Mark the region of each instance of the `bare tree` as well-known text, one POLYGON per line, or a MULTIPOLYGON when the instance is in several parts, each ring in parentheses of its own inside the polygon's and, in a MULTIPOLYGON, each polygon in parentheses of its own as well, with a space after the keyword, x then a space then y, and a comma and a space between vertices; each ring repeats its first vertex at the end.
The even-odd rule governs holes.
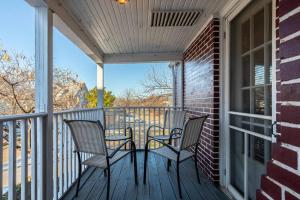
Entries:
POLYGON ((148 72, 146 76, 142 82, 143 88, 144 86, 144 92, 149 95, 163 96, 168 95, 172 92, 172 76, 167 74, 165 71, 157 71, 153 66, 149 72, 148 72))
POLYGON ((5 107, 9 107, 9 109, 5 109, 4 113, 0 113, 3 114, 30 113, 34 111, 34 75, 33 64, 32 59, 26 58, 23 54, 15 52, 8 54, 7 51, 0 49, 0 90, 1 102, 5 107))
MULTIPOLYGON (((34 112, 35 106, 35 72, 33 59, 27 57, 20 53, 16 52, 7 53, 9 52, 0 48, 0 114, 11 114, 30 113, 34 112)), ((53 100, 54 110, 60 110, 78 107, 85 95, 88 91, 84 83, 78 80, 78 76, 67 69, 56 68, 54 69, 53 86, 53 100)))

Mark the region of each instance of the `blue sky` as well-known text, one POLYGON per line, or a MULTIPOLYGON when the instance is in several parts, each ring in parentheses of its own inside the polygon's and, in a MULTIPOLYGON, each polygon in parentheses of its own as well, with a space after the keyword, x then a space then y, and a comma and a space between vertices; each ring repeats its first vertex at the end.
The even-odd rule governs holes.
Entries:
MULTIPOLYGON (((28 57, 33 57, 35 48, 34 43, 34 9, 27 4, 24 0, 9 0, 1 2, 0 11, 1 26, 0 33, 0 46, 9 50, 15 50, 23 53, 28 57)), ((79 75, 79 79, 86 82, 88 89, 93 88, 96 84, 96 64, 77 47, 62 34, 54 28, 53 41, 54 39, 54 67, 68 68, 79 75)), ((130 88, 141 92, 141 83, 149 70, 153 67, 160 71, 168 71, 168 63, 143 63, 141 64, 126 64, 114 65, 112 64, 104 66, 104 75, 105 87, 117 95, 122 95, 125 90, 130 88)))

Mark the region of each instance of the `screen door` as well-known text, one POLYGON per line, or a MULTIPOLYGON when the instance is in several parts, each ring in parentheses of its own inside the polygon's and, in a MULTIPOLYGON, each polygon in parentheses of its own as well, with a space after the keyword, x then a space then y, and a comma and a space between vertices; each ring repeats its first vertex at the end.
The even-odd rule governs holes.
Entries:
POLYGON ((260 181, 261 175, 265 173, 267 160, 270 160, 271 147, 272 121, 272 7, 271 0, 254 0, 232 20, 230 26, 230 65, 229 108, 228 117, 229 121, 228 125, 229 133, 229 153, 228 160, 230 168, 229 171, 230 177, 229 184, 233 194, 236 194, 236 199, 255 199, 256 190, 260 188, 260 181))

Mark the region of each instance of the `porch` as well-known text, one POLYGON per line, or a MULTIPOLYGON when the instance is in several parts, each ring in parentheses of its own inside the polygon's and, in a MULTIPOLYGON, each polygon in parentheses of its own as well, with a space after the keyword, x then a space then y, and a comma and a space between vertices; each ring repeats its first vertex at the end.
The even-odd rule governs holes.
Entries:
MULTIPOLYGON (((176 199, 180 199, 177 187, 176 170, 173 162, 169 172, 167 170, 166 159, 152 153, 149 154, 149 164, 147 172, 148 179, 145 185, 143 183, 143 164, 144 152, 140 151, 137 153, 139 185, 135 185, 133 173, 133 165, 131 164, 129 155, 126 159, 121 160, 113 166, 111 177, 111 199, 118 200, 153 199, 157 200, 176 199)), ((190 159, 180 165, 180 169, 183 199, 190 200, 224 200, 229 199, 227 196, 201 173, 200 178, 201 184, 198 184, 194 168, 194 164, 190 159)), ((107 179, 104 175, 103 170, 92 168, 87 169, 82 178, 82 182, 77 199, 75 196, 76 188, 74 184, 62 197, 62 200, 76 199, 81 200, 95 199, 99 200, 106 199, 106 189, 107 179)))
MULTIPOLYGON (((64 119, 99 120, 103 122, 101 115, 103 111, 105 64, 153 62, 169 62, 173 70, 173 87, 174 105, 170 107, 124 107, 129 119, 126 124, 132 127, 134 140, 139 150, 144 150, 146 131, 150 125, 162 125, 164 111, 174 109, 184 109, 192 116, 209 115, 199 143, 198 166, 202 172, 200 185, 196 184, 196 179, 191 162, 182 163, 183 199, 227 199, 226 195, 213 185, 221 185, 235 199, 300 199, 300 142, 299 135, 300 125, 299 116, 300 110, 299 33, 299 22, 300 5, 299 1, 277 0, 196 0, 190 1, 170 0, 130 0, 125 7, 114 0, 92 0, 88 1, 72 0, 26 0, 35 10, 35 113, 24 115, 0 117, 0 141, 10 141, 5 150, 0 144, 0 187, 0 194, 5 194, 10 200, 21 199, 46 200, 73 199, 78 170, 78 161, 73 152, 74 146, 69 129, 63 121, 64 119), (54 112, 53 105, 53 27, 57 28, 94 61, 97 68, 97 91, 98 103, 97 108, 54 112)), ((142 176, 143 154, 138 152, 138 161, 139 185, 135 187, 132 174, 122 171, 132 171, 129 160, 121 161, 114 166, 112 174, 112 199, 179 199, 174 172, 174 166, 167 172, 165 159, 151 154, 148 171, 149 179, 145 186, 141 180, 142 176)), ((101 170, 90 168, 83 168, 84 176, 78 199, 105 199, 105 178, 101 170)), ((113 149, 118 144, 113 142, 107 145, 113 149)), ((82 160, 89 158, 90 154, 82 154, 82 160)), ((158 130, 154 130, 153 135, 160 134, 158 130)), ((113 125, 118 126, 118 120, 113 125)))

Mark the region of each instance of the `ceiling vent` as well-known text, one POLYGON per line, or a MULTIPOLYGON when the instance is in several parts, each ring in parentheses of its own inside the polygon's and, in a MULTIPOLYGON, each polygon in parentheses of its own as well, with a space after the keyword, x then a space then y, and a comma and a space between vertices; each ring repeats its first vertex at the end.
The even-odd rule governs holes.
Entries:
POLYGON ((200 16, 202 12, 203 11, 152 11, 151 22, 151 26, 154 27, 166 27, 185 26, 193 26, 196 22, 197 20, 200 16))

